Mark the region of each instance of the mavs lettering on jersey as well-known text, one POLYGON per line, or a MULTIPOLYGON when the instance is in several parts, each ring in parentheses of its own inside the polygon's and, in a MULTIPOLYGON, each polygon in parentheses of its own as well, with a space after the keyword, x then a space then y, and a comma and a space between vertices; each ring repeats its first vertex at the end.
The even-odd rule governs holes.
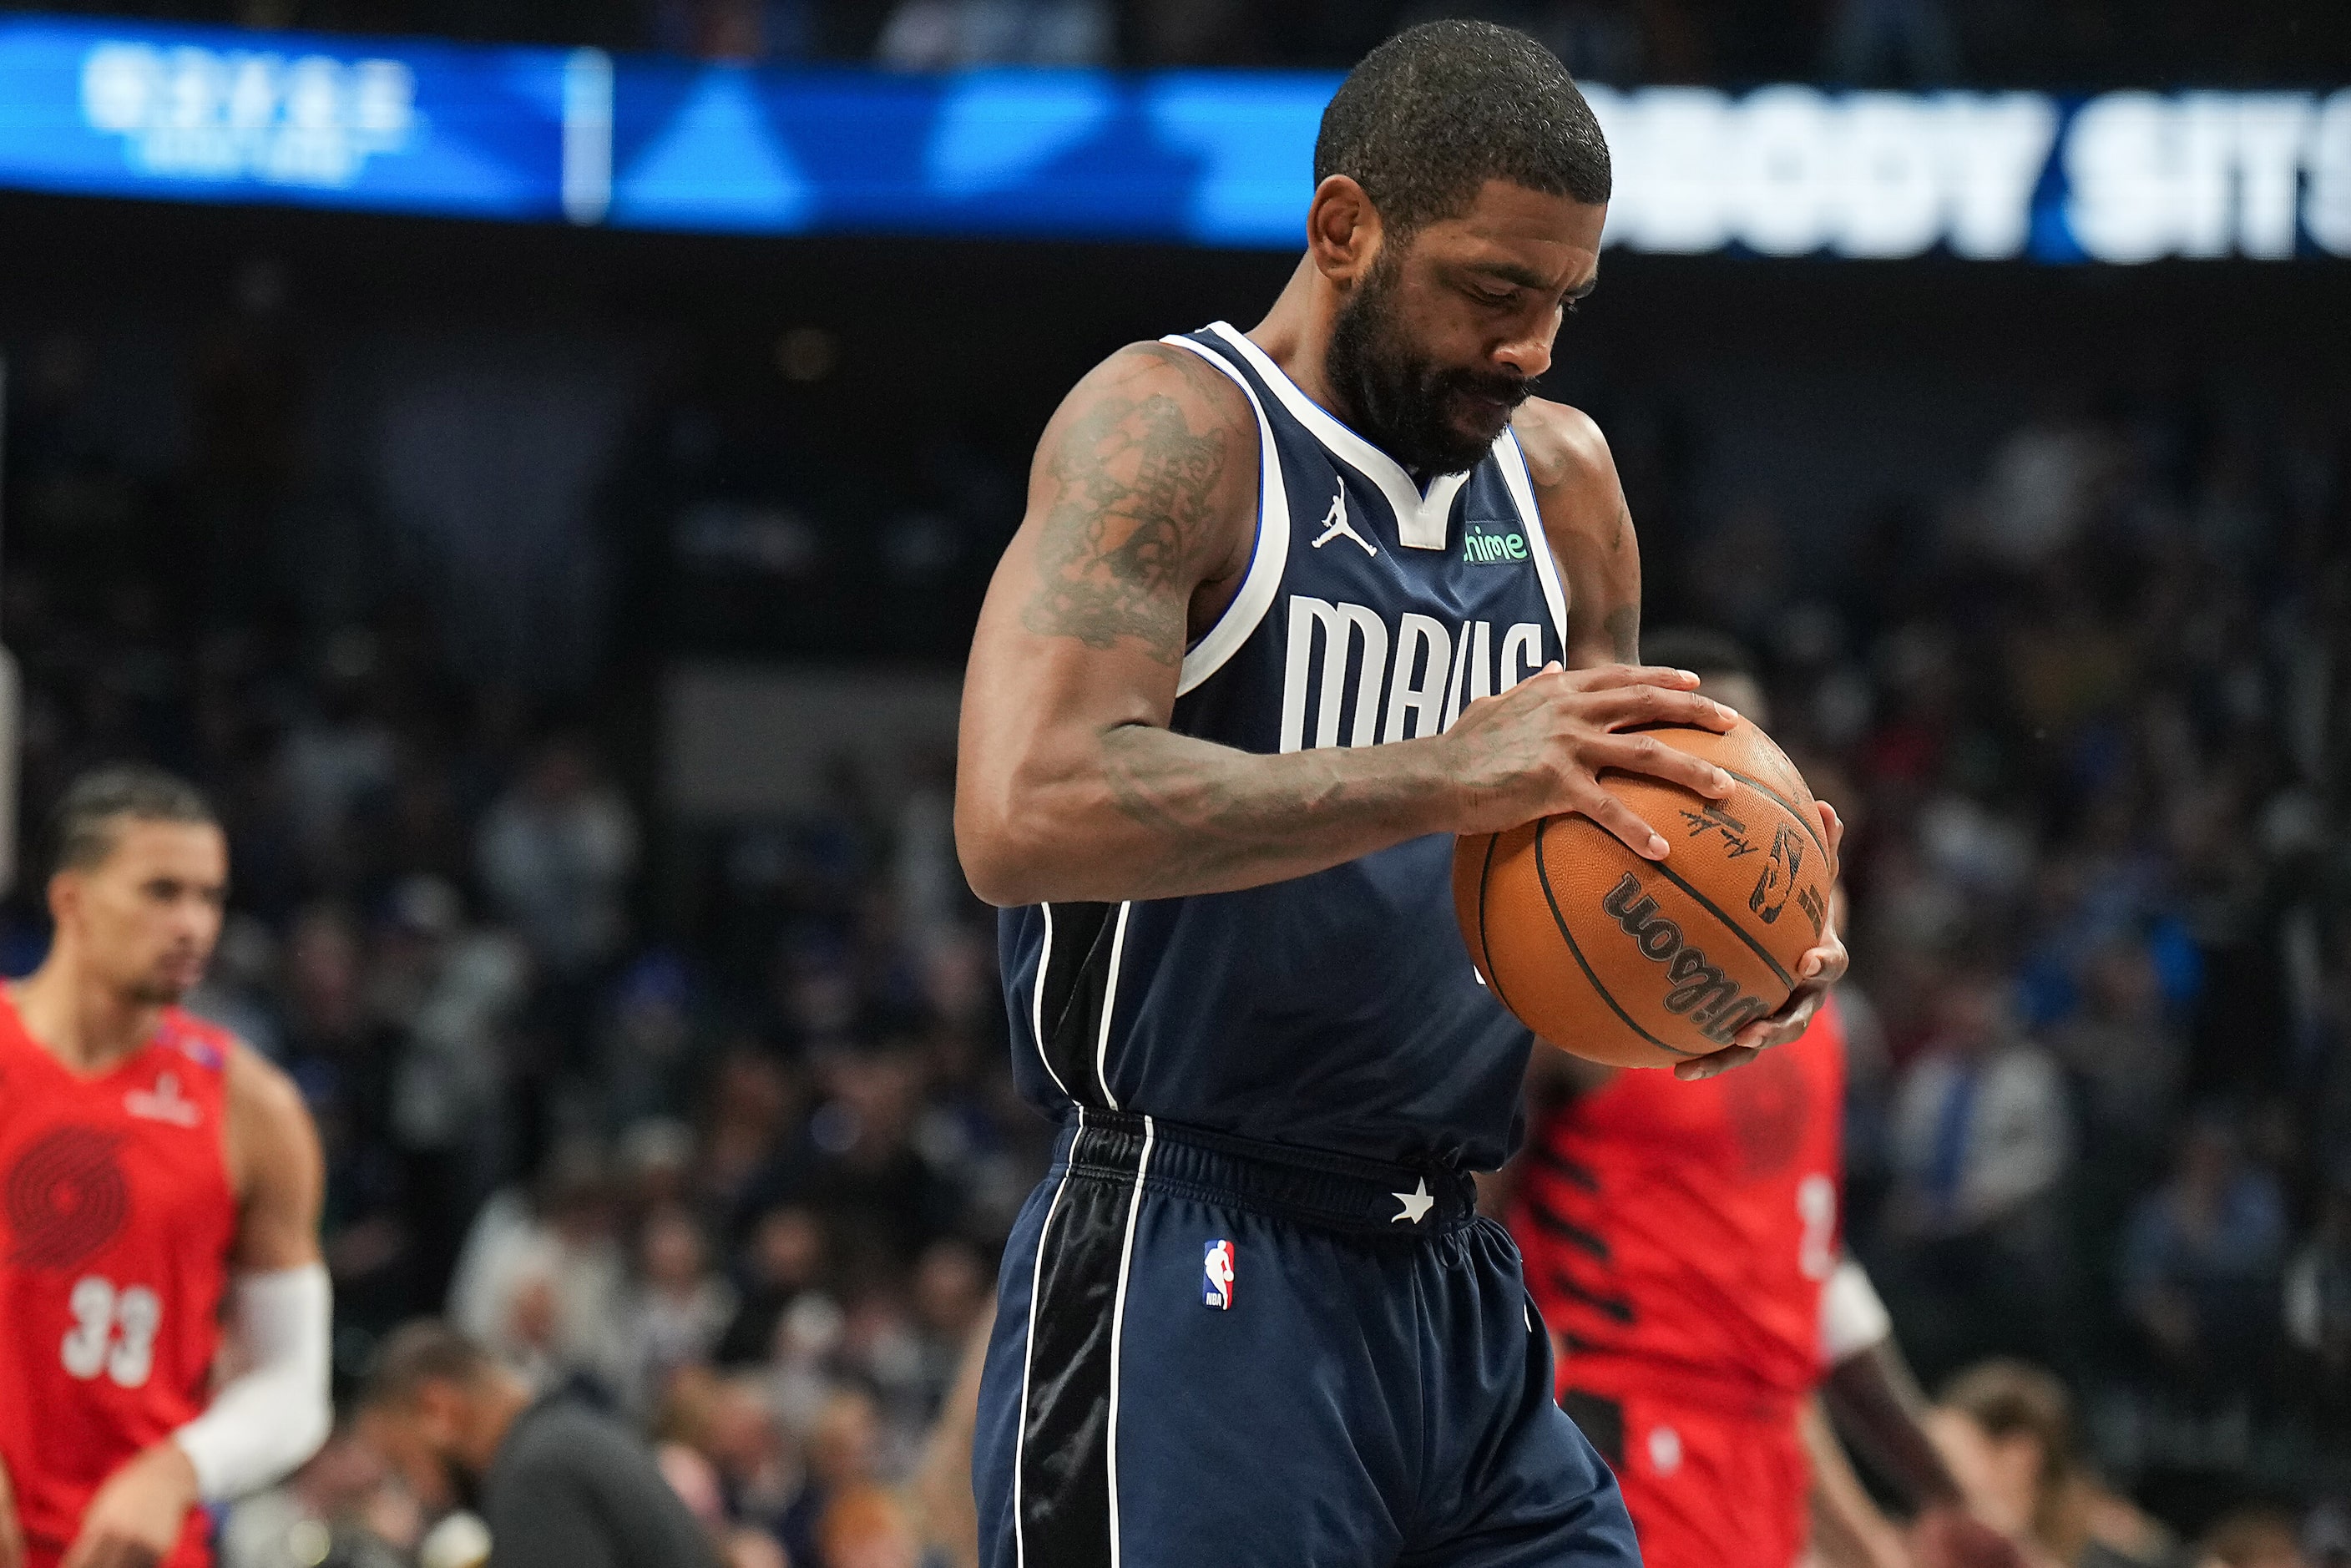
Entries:
MULTIPOLYGON (((1000 946, 1023 1092, 1055 1115, 1075 1103, 1126 1111, 1261 1140, 1391 1161, 1449 1160, 1489 1169, 1508 1155, 1530 1037, 1478 981, 1451 913, 1449 835, 1432 835, 1309 876, 1228 894, 1118 904, 1053 904, 1005 912, 1000 946)), ((1231 606, 1184 657, 1173 729, 1257 753, 1390 743, 1443 733, 1468 703, 1506 689, 1562 656, 1566 603, 1516 438, 1507 434, 1473 470, 1419 487, 1396 463, 1307 398, 1261 350, 1223 322, 1168 342, 1202 356, 1248 394, 1262 449, 1260 509, 1252 560, 1231 606)))
POLYGON ((1288 600, 1289 628, 1281 700, 1280 751, 1290 752, 1306 746, 1362 746, 1437 734, 1448 727, 1462 705, 1506 689, 1542 667, 1543 626, 1532 621, 1511 625, 1500 640, 1499 680, 1493 622, 1479 619, 1451 628, 1439 620, 1407 611, 1393 630, 1369 607, 1293 593, 1288 600), (1310 684, 1320 683, 1313 737, 1305 735, 1310 684), (1351 721, 1343 738, 1341 716, 1351 674, 1354 692, 1351 721), (1380 718, 1384 691, 1386 721, 1380 718))

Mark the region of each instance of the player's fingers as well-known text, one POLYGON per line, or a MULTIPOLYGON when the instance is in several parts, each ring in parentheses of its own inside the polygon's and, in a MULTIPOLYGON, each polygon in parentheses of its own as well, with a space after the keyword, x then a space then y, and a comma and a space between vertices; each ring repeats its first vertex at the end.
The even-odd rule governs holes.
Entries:
POLYGON ((1822 1002, 1825 988, 1808 985, 1798 989, 1778 1012, 1743 1026, 1733 1037, 1737 1044, 1761 1051, 1791 1042, 1803 1033, 1822 1002))
POLYGON ((1695 1082, 1709 1078, 1750 1061, 1761 1052, 1756 1049, 1736 1045, 1707 1055, 1677 1062, 1673 1069, 1675 1076, 1681 1081, 1695 1082))
POLYGON ((1735 788, 1729 775, 1715 765, 1646 733, 1601 737, 1588 744, 1584 754, 1595 775, 1605 768, 1664 779, 1714 800, 1727 799, 1735 788))
POLYGON ((1670 851, 1667 840, 1613 794, 1593 784, 1570 805, 1618 840, 1635 854, 1650 860, 1663 860, 1670 851))
POLYGON ((1614 727, 1647 724, 1684 725, 1721 733, 1737 724, 1740 716, 1732 708, 1693 692, 1641 684, 1610 688, 1586 697, 1584 716, 1614 727))
POLYGON ((1816 801, 1823 821, 1825 840, 1834 869, 1840 859, 1844 826, 1841 817, 1834 806, 1825 801, 1816 801))
POLYGON ((1687 691, 1699 685, 1699 677, 1693 672, 1670 667, 1613 664, 1569 671, 1570 679, 1579 690, 1595 691, 1630 685, 1648 685, 1687 691))
POLYGON ((1824 989, 1843 977, 1849 965, 1849 952, 1840 941, 1833 939, 1829 943, 1806 950, 1799 958, 1796 972, 1799 979, 1806 985, 1824 989))

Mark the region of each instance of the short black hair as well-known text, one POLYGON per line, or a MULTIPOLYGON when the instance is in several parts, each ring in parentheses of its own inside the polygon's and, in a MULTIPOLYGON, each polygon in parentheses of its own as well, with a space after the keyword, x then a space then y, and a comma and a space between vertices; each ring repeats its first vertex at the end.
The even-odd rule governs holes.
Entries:
POLYGON ((1609 152, 1598 121, 1567 70, 1549 49, 1523 32, 1490 23, 1452 19, 1429 22, 1401 32, 1374 49, 1353 69, 1324 110, 1316 144, 1313 173, 1317 184, 1337 173, 1361 183, 1387 226, 1402 234, 1467 212, 1487 180, 1496 179, 1591 205, 1606 203, 1612 191, 1609 152))
POLYGON ((218 818, 202 791, 183 779, 160 768, 140 764, 116 764, 84 772, 70 783, 51 810, 46 831, 51 871, 89 870, 103 862, 115 849, 120 825, 125 821, 218 825, 218 818))
POLYGON ((441 1380, 470 1385, 478 1382, 496 1365, 488 1352, 466 1335, 439 1319, 418 1319, 401 1325, 381 1342, 371 1362, 361 1391, 361 1405, 370 1409, 397 1409, 412 1405, 425 1384, 441 1380))
POLYGON ((1704 626, 1667 627, 1644 635, 1641 641, 1641 663, 1682 669, 1697 674, 1703 680, 1734 675, 1760 680, 1760 664, 1745 644, 1727 633, 1704 626))

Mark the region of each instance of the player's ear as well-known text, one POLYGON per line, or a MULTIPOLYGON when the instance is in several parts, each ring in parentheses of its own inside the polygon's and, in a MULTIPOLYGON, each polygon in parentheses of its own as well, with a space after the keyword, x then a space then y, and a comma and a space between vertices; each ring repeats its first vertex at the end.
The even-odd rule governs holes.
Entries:
POLYGON ((46 888, 47 904, 54 926, 62 926, 71 914, 77 910, 81 890, 81 879, 71 870, 60 870, 52 874, 46 888))
POLYGON ((1382 235, 1382 218, 1361 185, 1349 175, 1333 174, 1320 183, 1310 205, 1308 219, 1309 251, 1317 270, 1335 284, 1351 287, 1368 269, 1377 256, 1382 235))

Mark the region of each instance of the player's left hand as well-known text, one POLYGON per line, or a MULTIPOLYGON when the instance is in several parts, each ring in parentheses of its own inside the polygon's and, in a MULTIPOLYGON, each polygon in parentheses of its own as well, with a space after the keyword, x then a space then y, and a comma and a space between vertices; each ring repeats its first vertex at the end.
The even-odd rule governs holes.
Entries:
POLYGON ((60 1568, 149 1568, 168 1554, 177 1543, 189 1510, 197 1500, 197 1480, 192 1462, 177 1444, 168 1439, 145 1448, 111 1475, 98 1490, 85 1512, 78 1535, 60 1568))
MULTIPOLYGON (((1807 950, 1797 961, 1798 985, 1777 1012, 1750 1023, 1737 1032, 1734 1044, 1719 1051, 1677 1063, 1673 1071, 1685 1082, 1707 1078, 1749 1062, 1767 1049, 1795 1040, 1805 1031, 1827 994, 1846 971, 1850 957, 1833 922, 1823 934, 1821 945, 1807 950)), ((1833 871, 1839 865, 1844 825, 1834 808, 1823 801, 1817 802, 1833 871)))

